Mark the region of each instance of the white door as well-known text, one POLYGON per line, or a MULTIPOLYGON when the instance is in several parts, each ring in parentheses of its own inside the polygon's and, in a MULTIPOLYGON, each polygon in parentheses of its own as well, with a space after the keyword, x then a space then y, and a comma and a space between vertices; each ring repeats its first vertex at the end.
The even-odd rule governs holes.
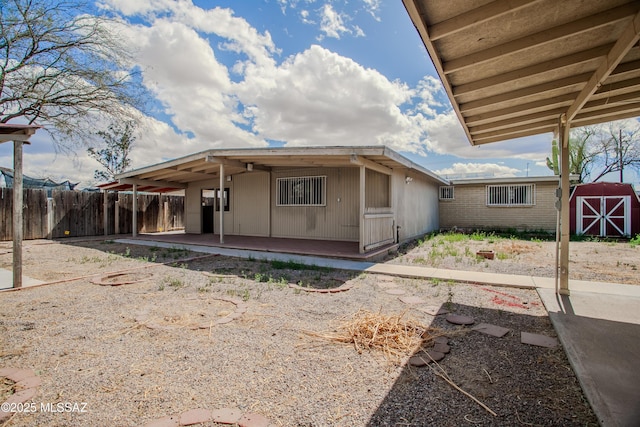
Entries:
POLYGON ((598 236, 629 236, 631 231, 630 212, 631 214, 631 204, 630 196, 577 196, 576 215, 576 233, 598 236))

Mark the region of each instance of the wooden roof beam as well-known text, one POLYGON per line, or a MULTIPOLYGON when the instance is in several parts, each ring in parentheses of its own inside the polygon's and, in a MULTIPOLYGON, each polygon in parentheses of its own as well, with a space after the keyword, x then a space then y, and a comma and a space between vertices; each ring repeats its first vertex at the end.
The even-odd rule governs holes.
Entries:
POLYGON ((447 74, 482 63, 494 60, 501 57, 555 41, 564 38, 593 30, 593 29, 621 21, 638 12, 638 4, 630 3, 605 11, 568 23, 533 34, 499 45, 461 57, 449 60, 443 64, 443 71, 447 74))
POLYGON ((464 84, 457 86, 454 90, 454 96, 463 95, 494 86, 498 86, 508 82, 531 77, 535 75, 547 73, 551 71, 595 60, 599 57, 604 56, 609 52, 613 45, 613 43, 605 45, 557 58, 530 66, 464 84))
POLYGON ((433 25, 429 29, 431 40, 436 40, 467 29, 472 26, 497 18, 514 11, 533 4, 541 0, 496 0, 481 7, 474 9, 433 25))
POLYGON ((619 38, 596 71, 592 75, 572 105, 568 109, 566 114, 568 123, 572 121, 582 108, 610 74, 615 69, 626 54, 640 39, 640 12, 638 12, 626 27, 619 38))
POLYGON ((129 178, 125 178, 117 180, 121 184, 135 184, 143 186, 162 188, 172 188, 181 189, 188 188, 186 184, 174 182, 166 181, 147 180, 143 179, 129 178))
POLYGON ((359 166, 364 166, 364 167, 386 175, 392 175, 392 169, 391 169, 380 164, 354 154, 352 154, 350 158, 350 163, 359 166))

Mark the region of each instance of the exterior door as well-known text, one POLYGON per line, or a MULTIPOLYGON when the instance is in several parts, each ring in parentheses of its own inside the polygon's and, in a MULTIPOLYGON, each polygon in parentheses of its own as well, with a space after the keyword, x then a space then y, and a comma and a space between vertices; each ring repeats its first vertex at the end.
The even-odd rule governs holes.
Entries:
POLYGON ((631 211, 631 203, 630 196, 578 196, 576 202, 576 233, 598 236, 629 236, 631 231, 630 215, 631 211))

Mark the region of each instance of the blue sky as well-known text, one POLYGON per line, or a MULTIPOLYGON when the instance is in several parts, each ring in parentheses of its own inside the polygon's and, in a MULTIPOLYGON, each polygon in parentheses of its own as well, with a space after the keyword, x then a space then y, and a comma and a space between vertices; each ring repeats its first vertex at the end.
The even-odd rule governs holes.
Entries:
MULTIPOLYGON (((289 146, 359 145, 385 144, 429 169, 444 176, 535 176, 552 174, 543 164, 550 151, 551 134, 475 147, 470 146, 451 107, 425 49, 400 0, 354 0, 348 1, 282 0, 228 1, 212 0, 100 0, 95 4, 99 9, 121 16, 126 24, 118 30, 136 52, 134 66, 142 70, 142 81, 155 99, 149 115, 140 114, 140 133, 131 157, 135 168, 211 148, 289 146)), ((25 151, 24 170, 29 175, 79 181, 84 187, 94 184, 93 173, 99 166, 80 148, 72 155, 58 154, 44 132, 39 132, 25 151)), ((0 147, 0 166, 12 167, 10 143, 0 147)), ((631 179, 638 185, 638 176, 631 179)))

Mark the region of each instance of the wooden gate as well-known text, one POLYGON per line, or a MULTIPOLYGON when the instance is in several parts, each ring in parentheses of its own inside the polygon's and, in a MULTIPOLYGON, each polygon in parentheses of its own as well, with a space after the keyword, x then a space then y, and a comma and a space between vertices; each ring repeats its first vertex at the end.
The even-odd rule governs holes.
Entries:
POLYGON ((631 203, 630 196, 577 196, 576 217, 576 233, 598 236, 630 236, 631 232, 631 203))

